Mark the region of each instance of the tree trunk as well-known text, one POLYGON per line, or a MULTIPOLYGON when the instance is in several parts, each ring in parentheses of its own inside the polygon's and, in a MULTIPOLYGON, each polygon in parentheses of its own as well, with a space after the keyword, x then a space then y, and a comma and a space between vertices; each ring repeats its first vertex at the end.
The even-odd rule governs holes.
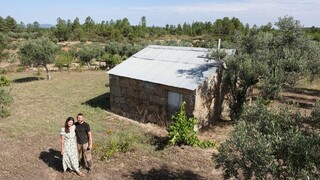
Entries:
POLYGON ((49 70, 46 63, 45 65, 44 65, 44 66, 46 70, 47 76, 47 80, 51 80, 51 76, 49 70))

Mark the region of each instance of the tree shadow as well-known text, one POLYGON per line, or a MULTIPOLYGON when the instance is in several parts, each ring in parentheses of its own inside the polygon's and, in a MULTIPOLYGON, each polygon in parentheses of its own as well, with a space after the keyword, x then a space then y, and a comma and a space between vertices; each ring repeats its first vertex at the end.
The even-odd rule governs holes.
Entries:
POLYGON ((216 127, 220 127, 220 128, 228 126, 232 126, 236 125, 236 122, 231 120, 228 120, 220 118, 216 121, 212 122, 213 123, 206 126, 203 126, 200 130, 199 128, 199 133, 202 133, 207 131, 211 131, 215 129, 216 127))
POLYGON ((157 147, 154 149, 157 151, 163 150, 168 146, 170 138, 167 136, 163 137, 163 136, 150 135, 152 136, 151 140, 151 144, 157 147))
POLYGON ((150 171, 146 172, 142 172, 141 170, 137 170, 136 172, 131 172, 130 179, 139 180, 173 180, 177 179, 186 180, 196 180, 205 179, 205 178, 189 170, 179 170, 176 172, 172 171, 172 169, 165 166, 164 166, 159 169, 152 168, 150 171))
POLYGON ((296 104, 301 108, 310 109, 314 108, 314 105, 316 101, 316 99, 311 99, 300 97, 285 95, 283 95, 283 99, 281 101, 282 103, 291 104, 296 104))
POLYGON ((42 80, 46 79, 42 77, 23 77, 25 78, 21 78, 13 80, 12 82, 17 83, 23 83, 35 81, 42 80))
POLYGON ((177 76, 185 76, 187 80, 188 79, 192 80, 194 83, 199 84, 205 79, 205 74, 209 73, 210 74, 216 70, 214 67, 219 67, 220 65, 220 63, 216 63, 210 62, 212 63, 208 63, 200 65, 199 65, 196 67, 188 69, 178 69, 176 72, 177 76))
POLYGON ((44 162, 50 167, 57 171, 62 172, 63 172, 62 161, 62 157, 61 152, 50 148, 49 151, 42 151, 40 154, 39 159, 40 159, 44 162))
POLYGON ((310 96, 315 96, 320 97, 320 90, 312 89, 304 88, 300 88, 290 87, 292 88, 287 88, 283 91, 286 92, 294 93, 298 94, 302 94, 310 96))
POLYGON ((105 93, 103 94, 98 96, 83 103, 82 104, 91 106, 92 107, 96 108, 100 108, 104 110, 110 110, 110 93, 105 93))

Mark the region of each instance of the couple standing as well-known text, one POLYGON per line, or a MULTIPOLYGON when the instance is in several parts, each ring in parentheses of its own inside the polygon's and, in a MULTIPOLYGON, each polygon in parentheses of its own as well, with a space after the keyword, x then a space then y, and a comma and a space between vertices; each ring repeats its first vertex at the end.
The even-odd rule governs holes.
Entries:
POLYGON ((80 173, 80 168, 81 160, 83 159, 85 163, 85 166, 89 173, 91 172, 92 164, 92 158, 91 154, 92 144, 92 137, 89 124, 84 121, 84 117, 82 113, 77 114, 77 122, 75 123, 73 117, 68 117, 65 123, 65 127, 62 128, 60 133, 61 139, 61 153, 63 156, 62 162, 63 166, 64 173, 68 168, 80 176, 85 176, 81 171, 80 173))

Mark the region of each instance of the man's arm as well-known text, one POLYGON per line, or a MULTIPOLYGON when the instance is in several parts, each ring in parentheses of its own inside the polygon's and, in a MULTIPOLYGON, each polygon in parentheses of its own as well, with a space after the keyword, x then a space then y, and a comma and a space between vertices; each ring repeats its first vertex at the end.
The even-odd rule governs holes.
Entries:
POLYGON ((92 148, 92 135, 90 130, 88 133, 89 143, 88 141, 88 146, 91 150, 92 148))

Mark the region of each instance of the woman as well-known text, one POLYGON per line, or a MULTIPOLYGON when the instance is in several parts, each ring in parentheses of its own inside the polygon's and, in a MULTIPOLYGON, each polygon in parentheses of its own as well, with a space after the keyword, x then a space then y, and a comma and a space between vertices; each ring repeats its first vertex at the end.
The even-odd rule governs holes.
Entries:
POLYGON ((70 170, 75 172, 76 174, 80 176, 84 176, 84 175, 79 169, 77 146, 75 130, 74 119, 73 117, 68 117, 65 123, 65 127, 61 129, 61 134, 60 132, 61 140, 61 153, 63 157, 63 168, 64 172, 69 168, 70 170))

